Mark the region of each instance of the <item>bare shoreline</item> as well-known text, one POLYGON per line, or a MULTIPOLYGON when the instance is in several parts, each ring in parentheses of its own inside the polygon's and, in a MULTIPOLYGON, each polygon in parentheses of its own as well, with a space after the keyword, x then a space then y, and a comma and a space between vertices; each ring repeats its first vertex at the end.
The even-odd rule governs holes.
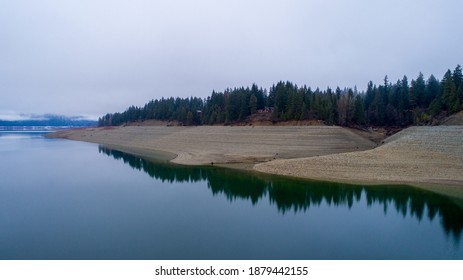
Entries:
POLYGON ((438 126, 434 127, 410 127, 385 140, 385 144, 374 149, 364 151, 333 154, 316 157, 282 160, 276 160, 271 162, 255 165, 255 170, 268 173, 321 180, 367 184, 406 184, 430 190, 455 197, 463 198, 463 126, 438 126))
POLYGON ((194 165, 215 165, 307 179, 374 185, 379 184, 407 184, 463 199, 463 136, 463 126, 413 127, 405 130, 387 139, 385 144, 379 147, 373 142, 345 128, 321 126, 255 126, 236 127, 214 126, 185 127, 148 126, 129 126, 110 128, 93 128, 62 131, 49 135, 53 137, 96 143, 148 158, 160 159, 179 164, 194 165))
POLYGON ((190 165, 247 163, 253 164, 278 159, 286 159, 316 156, 353 151, 360 151, 374 148, 376 144, 346 129, 339 127, 317 126, 278 126, 274 127, 264 126, 255 127, 247 126, 237 126, 233 127, 225 126, 174 127, 160 126, 128 126, 126 127, 98 128, 79 129, 60 131, 50 135, 51 137, 90 142, 149 153, 158 151, 178 155, 170 161, 174 163, 190 165))

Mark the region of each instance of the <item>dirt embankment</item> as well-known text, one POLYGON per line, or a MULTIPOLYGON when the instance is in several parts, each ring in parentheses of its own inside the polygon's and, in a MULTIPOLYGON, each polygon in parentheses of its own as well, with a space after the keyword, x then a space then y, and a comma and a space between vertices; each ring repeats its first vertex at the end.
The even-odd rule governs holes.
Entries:
POLYGON ((463 111, 461 111, 448 117, 441 123, 444 125, 463 125, 463 111))
POLYGON ((463 126, 439 126, 431 127, 412 127, 404 130, 386 139, 385 144, 374 149, 365 151, 344 153, 294 159, 280 160, 259 164, 254 167, 257 171, 276 174, 307 178, 348 182, 374 183, 401 183, 431 187, 436 185, 449 186, 450 189, 445 191, 447 195, 451 192, 459 197, 463 197, 463 189, 455 186, 463 187, 463 126))
POLYGON ((374 143, 346 129, 339 127, 316 126, 211 126, 187 127, 171 126, 128 126, 124 127, 104 128, 95 128, 72 130, 58 132, 50 136, 102 144, 125 150, 137 150, 136 154, 151 153, 162 151, 178 155, 171 161, 175 163, 195 165, 208 164, 251 163, 264 162, 276 159, 282 159, 308 157, 353 151, 367 150, 376 147, 374 143))

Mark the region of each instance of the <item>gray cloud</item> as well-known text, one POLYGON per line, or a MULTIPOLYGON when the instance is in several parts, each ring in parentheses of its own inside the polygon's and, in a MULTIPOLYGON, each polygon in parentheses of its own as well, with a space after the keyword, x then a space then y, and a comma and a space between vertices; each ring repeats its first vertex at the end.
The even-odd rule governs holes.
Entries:
POLYGON ((211 91, 256 83, 267 88, 279 80, 287 80, 316 87, 355 86, 364 89, 369 79, 379 84, 386 73, 393 82, 405 74, 412 78, 421 71, 426 75, 434 74, 440 77, 447 69, 463 62, 461 49, 463 34, 459 20, 463 2, 458 0, 436 1, 425 0, 401 1, 320 0, 312 1, 143 1, 61 1, 55 0, 35 1, 19 0, 0 2, 0 112, 56 113, 74 115, 100 115, 104 113, 123 110, 131 104, 141 105, 151 99, 172 96, 208 96, 211 91))

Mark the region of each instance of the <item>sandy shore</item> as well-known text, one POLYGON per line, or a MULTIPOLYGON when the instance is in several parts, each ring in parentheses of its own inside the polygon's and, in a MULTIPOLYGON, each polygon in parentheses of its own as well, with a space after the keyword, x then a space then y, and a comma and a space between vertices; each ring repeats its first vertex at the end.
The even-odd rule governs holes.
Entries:
POLYGON ((341 127, 315 126, 203 126, 197 127, 141 126, 129 126, 125 127, 79 129, 57 132, 51 136, 55 137, 96 143, 146 157, 162 158, 180 164, 197 165, 214 164, 253 169, 260 172, 313 179, 369 184, 378 184, 387 183, 416 185, 449 195, 463 198, 463 126, 414 127, 406 129, 389 138, 379 147, 363 135, 341 127))

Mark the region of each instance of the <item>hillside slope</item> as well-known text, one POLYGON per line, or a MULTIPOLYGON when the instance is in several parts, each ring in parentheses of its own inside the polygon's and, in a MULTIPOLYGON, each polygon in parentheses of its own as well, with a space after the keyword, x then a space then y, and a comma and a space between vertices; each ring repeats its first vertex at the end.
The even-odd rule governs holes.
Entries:
POLYGON ((463 111, 461 111, 457 113, 450 116, 444 120, 442 124, 445 125, 463 125, 463 111))
POLYGON ((256 165, 254 169, 262 172, 306 178, 325 180, 344 181, 367 183, 403 183, 424 186, 438 185, 442 186, 460 186, 456 188, 452 187, 449 191, 463 198, 463 157, 463 126, 436 126, 432 127, 412 127, 404 130, 386 139, 385 144, 371 150, 297 159, 277 160, 256 165))

